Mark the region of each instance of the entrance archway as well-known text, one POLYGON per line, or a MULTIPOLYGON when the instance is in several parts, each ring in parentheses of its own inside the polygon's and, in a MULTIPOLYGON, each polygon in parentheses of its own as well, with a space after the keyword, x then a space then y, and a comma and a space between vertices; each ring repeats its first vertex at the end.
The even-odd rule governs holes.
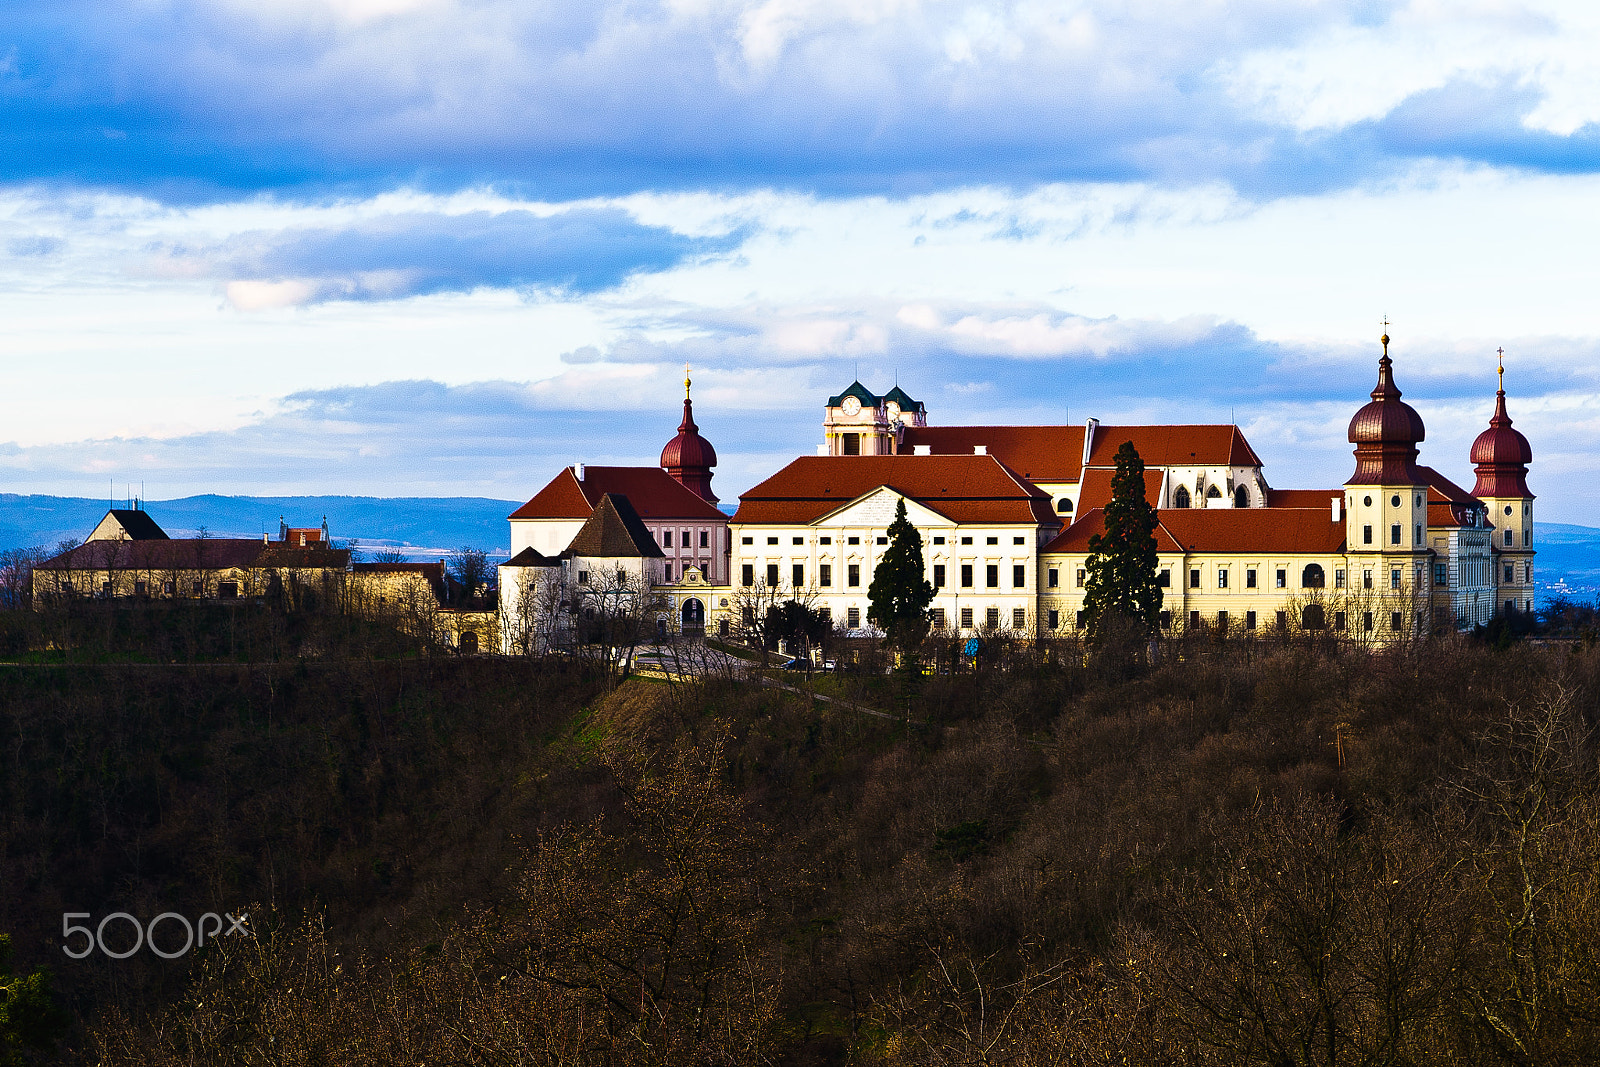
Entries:
POLYGON ((705 609, 703 603, 700 599, 691 597, 684 600, 681 605, 680 614, 681 629, 685 632, 703 633, 705 624, 705 609))

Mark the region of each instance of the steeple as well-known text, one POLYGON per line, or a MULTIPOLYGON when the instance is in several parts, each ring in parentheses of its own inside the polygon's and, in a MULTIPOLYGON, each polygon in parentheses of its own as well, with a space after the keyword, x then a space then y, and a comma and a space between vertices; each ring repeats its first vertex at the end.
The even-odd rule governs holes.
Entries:
POLYGON ((1417 444, 1425 439, 1425 429, 1420 415, 1401 399, 1402 393, 1394 381, 1392 369, 1393 362, 1387 350, 1390 339, 1386 331, 1381 338, 1383 353, 1379 361, 1378 382, 1370 394, 1371 401, 1357 412, 1349 424, 1348 440, 1357 446, 1354 452, 1357 463, 1354 473, 1346 480, 1346 485, 1425 485, 1426 479, 1416 467, 1417 444))
POLYGON ((711 443, 701 436, 692 414, 691 381, 687 363, 685 368, 683 416, 677 434, 665 447, 660 458, 660 465, 676 480, 714 506, 718 500, 711 489, 712 468, 717 464, 717 456, 711 443))
POLYGON ((1495 410, 1488 427, 1474 441, 1470 455, 1477 479, 1473 494, 1479 498, 1500 497, 1532 497, 1525 480, 1528 465, 1532 460, 1531 448, 1525 436, 1514 428, 1506 407, 1506 395, 1503 385, 1503 348, 1499 350, 1498 381, 1495 410))

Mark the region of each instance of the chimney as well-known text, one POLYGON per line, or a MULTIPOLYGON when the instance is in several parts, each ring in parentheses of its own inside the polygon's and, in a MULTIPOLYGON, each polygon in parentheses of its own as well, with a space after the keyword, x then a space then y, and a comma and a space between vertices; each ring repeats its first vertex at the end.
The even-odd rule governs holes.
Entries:
POLYGON ((582 462, 574 465, 573 470, 577 481, 583 482, 585 476, 584 465, 582 462))
POLYGON ((1331 499, 1331 521, 1336 522, 1342 521, 1342 496, 1333 496, 1331 499))
POLYGON ((974 455, 987 455, 987 445, 974 445, 974 455))
POLYGON ((267 531, 263 531, 262 540, 263 538, 263 544, 269 544, 269 539, 267 531))
POLYGON ((1086 420, 1081 463, 1081 467, 1087 467, 1091 456, 1095 436, 1099 423, 1098 419, 1091 418, 1086 420))
POLYGON ((927 456, 931 455, 931 445, 923 444, 917 444, 913 446, 913 454, 917 456, 927 456))

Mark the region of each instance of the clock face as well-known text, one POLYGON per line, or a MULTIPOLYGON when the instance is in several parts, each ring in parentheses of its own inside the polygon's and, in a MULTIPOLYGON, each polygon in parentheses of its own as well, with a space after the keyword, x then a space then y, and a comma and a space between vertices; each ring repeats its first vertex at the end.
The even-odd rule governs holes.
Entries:
POLYGON ((894 402, 890 402, 887 406, 887 412, 891 419, 898 417, 900 413, 900 409, 898 404, 894 402))
POLYGON ((851 416, 857 415, 861 409, 860 401, 855 396, 848 396, 842 402, 841 407, 844 413, 851 416))

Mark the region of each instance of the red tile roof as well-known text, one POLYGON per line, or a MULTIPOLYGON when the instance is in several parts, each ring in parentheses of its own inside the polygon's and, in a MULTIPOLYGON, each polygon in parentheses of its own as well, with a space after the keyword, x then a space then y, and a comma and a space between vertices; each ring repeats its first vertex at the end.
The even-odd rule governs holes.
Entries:
POLYGON ((993 455, 966 455, 936 456, 822 456, 798 458, 741 496, 739 509, 731 521, 742 524, 779 525, 808 524, 883 486, 890 488, 958 523, 1031 524, 1055 525, 1061 521, 1052 510, 1050 497, 1010 470, 993 455))
MULTIPOLYGON (((975 445, 985 445, 988 452, 1031 481, 1051 483, 1077 482, 1082 475, 1083 426, 956 426, 906 428, 899 447, 903 453, 912 453, 916 445, 927 445, 933 455, 972 454, 975 445)), ((1147 466, 1261 466, 1261 462, 1236 426, 1228 425, 1100 426, 1096 429, 1089 467, 1114 467, 1116 450, 1130 439, 1147 466)))
POLYGON ((587 519, 603 496, 608 493, 626 496, 636 512, 647 522, 664 520, 727 521, 722 512, 675 480, 662 469, 654 467, 618 467, 586 466, 583 482, 579 482, 572 468, 565 468, 531 499, 508 517, 512 519, 587 519))
POLYGON ((1329 489, 1269 489, 1268 508, 1313 508, 1320 507, 1331 514, 1331 501, 1336 498, 1342 501, 1345 494, 1343 486, 1329 489))
POLYGON ((1429 487, 1429 499, 1447 501, 1457 504, 1474 507, 1482 506, 1479 500, 1470 493, 1432 468, 1419 465, 1418 470, 1422 472, 1429 487))
MULTIPOLYGON (((1160 552, 1295 553, 1331 553, 1343 551, 1345 540, 1345 523, 1331 521, 1331 508, 1162 509, 1158 513, 1157 543, 1160 552)), ((1104 531, 1103 509, 1095 509, 1082 517, 1041 551, 1048 553, 1087 552, 1089 537, 1104 531)))
POLYGON ((1089 466, 1115 467, 1115 453, 1124 442, 1131 441, 1147 466, 1260 466, 1261 462, 1236 426, 1223 424, 1200 424, 1196 425, 1101 426, 1096 429, 1089 466))

